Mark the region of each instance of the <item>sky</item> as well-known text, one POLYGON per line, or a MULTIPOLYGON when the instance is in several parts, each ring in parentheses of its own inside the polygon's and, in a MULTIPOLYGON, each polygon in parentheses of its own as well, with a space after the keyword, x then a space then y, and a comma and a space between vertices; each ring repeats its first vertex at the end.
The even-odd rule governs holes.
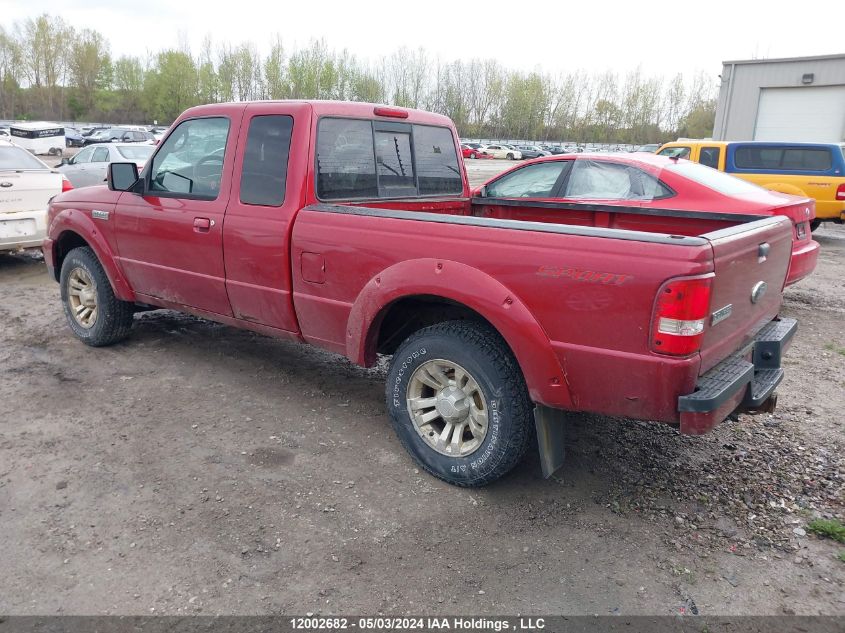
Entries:
POLYGON ((374 60, 403 46, 422 47, 445 62, 476 57, 497 59, 507 68, 555 73, 578 70, 599 73, 609 69, 622 72, 639 68, 646 74, 669 75, 702 71, 716 79, 724 60, 820 55, 845 52, 841 20, 845 15, 841 2, 720 0, 693 1, 545 0, 342 0, 238 0, 234 2, 183 0, 25 0, 0 0, 1 24, 8 29, 14 22, 46 13, 59 15, 76 28, 96 28, 110 40, 112 55, 144 56, 186 41, 195 55, 207 35, 214 43, 251 41, 264 54, 278 34, 287 50, 305 46, 313 39, 324 39, 332 49, 345 49, 360 58, 374 60))

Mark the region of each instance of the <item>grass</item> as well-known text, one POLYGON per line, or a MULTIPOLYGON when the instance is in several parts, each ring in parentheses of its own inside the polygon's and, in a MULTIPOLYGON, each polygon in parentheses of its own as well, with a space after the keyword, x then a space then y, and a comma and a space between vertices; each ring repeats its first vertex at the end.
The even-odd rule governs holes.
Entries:
POLYGON ((839 553, 838 558, 841 562, 845 563, 845 551, 843 551, 839 553))
POLYGON ((828 350, 843 356, 845 356, 845 347, 840 347, 833 343, 827 343, 824 348, 828 350))
POLYGON ((841 521, 837 519, 816 519, 807 525, 808 530, 820 536, 830 538, 840 543, 845 543, 845 524, 841 521))

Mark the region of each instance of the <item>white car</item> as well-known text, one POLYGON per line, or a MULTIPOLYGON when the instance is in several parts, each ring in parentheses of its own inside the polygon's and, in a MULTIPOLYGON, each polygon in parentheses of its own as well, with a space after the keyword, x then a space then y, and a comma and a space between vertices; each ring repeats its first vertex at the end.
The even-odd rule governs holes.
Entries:
POLYGON ((106 180, 108 165, 113 162, 135 162, 140 170, 155 150, 155 146, 139 143, 101 143, 87 146, 71 158, 63 158, 61 163, 57 170, 66 176, 75 188, 103 184, 106 180))
POLYGON ((69 181, 63 175, 52 169, 28 151, 12 143, 0 140, 0 252, 16 250, 23 248, 40 247, 46 235, 47 209, 49 201, 56 195, 73 188, 69 181))
POLYGON ((520 160, 522 159, 522 153, 512 146, 504 144, 489 144, 481 147, 481 152, 485 154, 490 155, 497 159, 520 160))

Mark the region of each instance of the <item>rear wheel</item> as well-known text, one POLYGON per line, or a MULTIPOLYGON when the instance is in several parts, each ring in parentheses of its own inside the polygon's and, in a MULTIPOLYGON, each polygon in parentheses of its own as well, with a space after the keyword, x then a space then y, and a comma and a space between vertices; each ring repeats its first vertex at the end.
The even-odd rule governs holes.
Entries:
POLYGON ((531 404, 521 372, 511 352, 498 334, 486 325, 465 321, 448 321, 419 330, 400 345, 393 358, 388 377, 386 395, 388 408, 393 426, 402 444, 420 466, 435 476, 457 486, 472 487, 488 484, 510 471, 522 458, 531 439, 531 404))
POLYGON ((60 279, 62 303, 67 320, 74 335, 87 345, 94 346, 103 346, 115 343, 125 338, 129 333, 133 319, 133 304, 119 300, 115 295, 103 268, 93 251, 87 247, 79 247, 70 251, 62 263, 60 279))
POLYGON ((810 226, 812 232, 815 232, 821 225, 821 220, 817 219, 815 219, 811 221, 810 226))
POLYGON ((469 157, 471 159, 475 159, 477 158, 477 154, 475 153, 471 153, 469 157))

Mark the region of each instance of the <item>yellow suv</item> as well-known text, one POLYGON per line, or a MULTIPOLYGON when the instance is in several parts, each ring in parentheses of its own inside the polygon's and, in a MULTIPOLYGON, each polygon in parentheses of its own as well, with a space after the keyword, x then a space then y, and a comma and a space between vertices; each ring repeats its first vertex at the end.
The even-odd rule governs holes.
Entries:
POLYGON ((772 142, 680 140, 662 145, 656 152, 661 155, 688 159, 731 174, 772 190, 816 199, 816 217, 810 226, 814 231, 823 220, 841 223, 845 218, 845 144, 772 142))

